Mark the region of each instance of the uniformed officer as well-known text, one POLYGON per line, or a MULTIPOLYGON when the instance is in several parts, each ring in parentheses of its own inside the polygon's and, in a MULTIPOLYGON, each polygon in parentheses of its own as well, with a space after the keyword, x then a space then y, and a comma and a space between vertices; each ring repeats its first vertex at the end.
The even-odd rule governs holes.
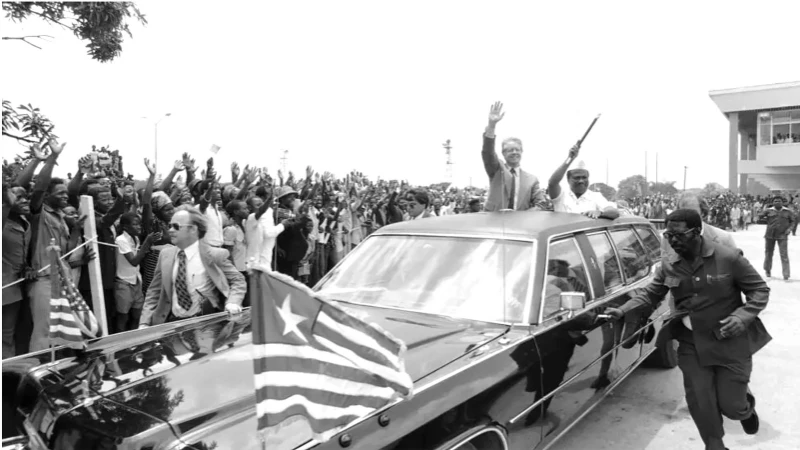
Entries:
POLYGON ((766 210, 767 216, 767 227, 765 233, 765 253, 764 270, 767 277, 771 277, 771 270, 775 244, 778 244, 784 281, 790 279, 790 264, 788 254, 788 237, 794 226, 796 219, 791 211, 783 205, 783 197, 777 196, 773 200, 773 206, 766 210))
POLYGON ((676 252, 658 267, 651 283, 636 296, 618 308, 607 308, 605 313, 619 319, 627 313, 642 308, 655 308, 670 291, 674 295, 676 308, 664 324, 662 332, 679 341, 679 365, 683 374, 688 409, 708 450, 724 450, 722 415, 734 420, 739 420, 747 434, 755 434, 759 427, 759 420, 755 410, 755 399, 748 389, 752 365, 752 355, 772 339, 757 316, 766 307, 769 295, 769 287, 747 260, 736 250, 705 239, 701 233, 702 221, 698 211, 680 208, 666 218, 667 227, 664 237, 676 252), (742 302, 741 293, 745 293, 746 301, 742 302))

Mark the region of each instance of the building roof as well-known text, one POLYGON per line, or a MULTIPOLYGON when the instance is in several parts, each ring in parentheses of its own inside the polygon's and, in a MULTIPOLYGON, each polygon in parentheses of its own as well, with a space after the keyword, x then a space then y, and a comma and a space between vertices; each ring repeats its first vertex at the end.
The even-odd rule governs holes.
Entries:
POLYGON ((755 86, 710 91, 709 96, 726 116, 730 113, 744 111, 756 111, 780 108, 800 107, 800 81, 789 82, 755 86))
POLYGON ((592 219, 579 214, 541 211, 509 211, 457 214, 396 223, 381 228, 372 234, 407 234, 463 235, 492 237, 521 238, 529 239, 534 238, 541 239, 556 233, 588 228, 593 225, 600 227, 620 223, 650 223, 647 219, 634 216, 623 216, 613 221, 606 219, 592 219))

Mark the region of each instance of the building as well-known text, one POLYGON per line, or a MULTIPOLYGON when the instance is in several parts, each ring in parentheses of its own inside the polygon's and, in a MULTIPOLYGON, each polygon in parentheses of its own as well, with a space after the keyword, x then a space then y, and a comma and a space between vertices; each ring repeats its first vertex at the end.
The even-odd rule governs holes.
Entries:
POLYGON ((787 190, 792 191, 800 190, 800 81, 785 83, 711 91, 709 96, 729 121, 729 169, 728 188, 734 192, 757 194, 767 194, 771 191, 787 190))

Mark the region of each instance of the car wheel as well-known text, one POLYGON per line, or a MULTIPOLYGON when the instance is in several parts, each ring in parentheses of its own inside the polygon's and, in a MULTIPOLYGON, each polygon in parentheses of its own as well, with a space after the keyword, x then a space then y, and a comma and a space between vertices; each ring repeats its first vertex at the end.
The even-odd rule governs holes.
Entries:
POLYGON ((649 356, 647 361, 649 366, 660 368, 669 369, 676 367, 678 364, 678 352, 677 350, 678 344, 677 340, 671 339, 665 341, 662 345, 658 346, 654 352, 649 356))

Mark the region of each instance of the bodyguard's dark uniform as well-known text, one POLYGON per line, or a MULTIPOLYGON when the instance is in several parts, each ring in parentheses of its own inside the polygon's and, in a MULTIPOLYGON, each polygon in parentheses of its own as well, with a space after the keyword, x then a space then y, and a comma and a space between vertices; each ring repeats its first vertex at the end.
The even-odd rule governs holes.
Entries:
POLYGON ((687 401, 690 412, 703 440, 707 443, 709 438, 722 438, 724 434, 720 412, 734 421, 749 418, 753 408, 747 399, 747 387, 752 369, 752 355, 772 339, 757 315, 767 306, 770 288, 749 262, 734 249, 703 239, 700 255, 693 261, 686 261, 677 254, 667 257, 656 271, 653 281, 635 297, 619 308, 625 313, 642 308, 655 308, 670 291, 675 299, 676 309, 668 318, 658 338, 658 343, 673 338, 679 341, 679 365, 683 373, 687 401), (729 316, 735 316, 742 320, 747 330, 741 335, 720 340, 715 337, 714 330, 719 328, 719 322, 729 316), (688 329, 681 320, 686 314, 690 318, 692 330, 688 329), (746 301, 742 302, 741 293, 746 295, 746 301))

